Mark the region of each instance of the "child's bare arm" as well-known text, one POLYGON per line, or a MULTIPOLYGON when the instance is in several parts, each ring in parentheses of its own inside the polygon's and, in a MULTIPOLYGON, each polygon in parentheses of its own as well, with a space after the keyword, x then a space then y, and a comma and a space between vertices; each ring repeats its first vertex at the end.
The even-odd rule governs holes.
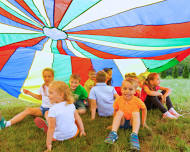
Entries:
POLYGON ((170 88, 160 87, 160 91, 161 90, 165 91, 164 96, 166 96, 166 97, 170 95, 171 91, 171 89, 170 88))
POLYGON ((146 95, 153 96, 162 96, 162 93, 158 92, 159 91, 154 91, 150 90, 146 85, 144 88, 144 91, 148 94, 146 95))
POLYGON ((56 123, 56 119, 52 117, 48 117, 48 126, 49 124, 48 128, 46 141, 47 151, 49 150, 50 152, 52 148, 52 144, 53 134, 55 129, 56 123))
POLYGON ((143 128, 146 123, 147 113, 147 109, 145 108, 143 109, 142 110, 142 124, 143 128))
POLYGON ((42 96, 38 94, 36 94, 28 90, 24 89, 23 88, 23 92, 26 94, 31 96, 36 99, 41 100, 42 100, 42 96))
POLYGON ((114 94, 114 98, 116 99, 120 96, 118 94, 114 94))
POLYGON ((94 120, 95 119, 96 111, 96 100, 92 99, 89 99, 91 104, 91 119, 94 120))
POLYGON ((84 135, 85 137, 86 135, 86 134, 84 130, 84 126, 81 118, 77 111, 77 109, 74 114, 75 119, 78 127, 80 128, 78 128, 80 131, 80 136, 84 135))

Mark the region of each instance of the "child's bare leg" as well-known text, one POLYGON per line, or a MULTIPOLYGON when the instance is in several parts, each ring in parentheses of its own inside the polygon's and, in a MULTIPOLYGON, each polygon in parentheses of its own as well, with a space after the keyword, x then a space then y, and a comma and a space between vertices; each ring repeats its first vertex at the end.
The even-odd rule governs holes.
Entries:
POLYGON ((48 111, 46 111, 44 115, 45 118, 48 123, 48 111))
POLYGON ((140 127, 140 113, 138 112, 133 112, 132 115, 131 123, 132 125, 132 132, 136 133, 137 135, 140 127))
POLYGON ((86 109, 79 109, 77 110, 79 114, 85 114, 86 113, 86 109))
MULTIPOLYGON (((120 123, 120 126, 123 126, 125 122, 125 120, 124 116, 123 116, 120 123)), ((111 130, 112 130, 112 125, 111 125, 106 128, 106 129, 111 130)))
POLYGON ((114 117, 112 125, 112 131, 118 132, 117 131, 121 123, 122 117, 123 119, 123 115, 124 113, 123 112, 119 110, 114 117))
POLYGON ((41 112, 40 108, 27 108, 22 112, 20 113, 15 116, 10 120, 11 124, 12 125, 17 123, 23 120, 26 116, 30 115, 37 116, 42 116, 42 112, 41 112))

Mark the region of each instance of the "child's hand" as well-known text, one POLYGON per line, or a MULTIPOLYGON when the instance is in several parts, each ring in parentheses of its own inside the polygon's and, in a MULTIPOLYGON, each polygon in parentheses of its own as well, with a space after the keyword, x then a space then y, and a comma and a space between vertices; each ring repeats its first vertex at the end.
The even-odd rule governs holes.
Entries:
POLYGON ((29 95, 30 91, 25 89, 23 89, 23 92, 28 95, 29 95))
POLYGON ((86 136, 86 135, 85 131, 81 131, 80 134, 80 138, 82 136, 86 136))
POLYGON ((91 120, 95 120, 95 118, 93 117, 91 117, 91 120))
POLYGON ((111 125, 106 128, 108 130, 112 130, 112 125, 111 125))
POLYGON ((51 151, 52 147, 52 145, 50 144, 48 145, 47 146, 47 150, 43 151, 45 152, 47 152, 51 151))
POLYGON ((143 128, 145 128, 151 131, 153 130, 149 127, 148 126, 146 123, 143 125, 143 128))

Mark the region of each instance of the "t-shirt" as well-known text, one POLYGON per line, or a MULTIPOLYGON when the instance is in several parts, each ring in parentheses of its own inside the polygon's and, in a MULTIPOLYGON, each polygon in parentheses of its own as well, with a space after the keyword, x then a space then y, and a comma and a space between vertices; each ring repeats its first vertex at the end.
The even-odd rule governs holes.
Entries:
POLYGON ((63 102, 55 104, 50 108, 48 115, 48 117, 52 117, 56 119, 56 125, 53 137, 54 138, 57 140, 65 140, 74 137, 76 134, 78 129, 75 123, 74 113, 76 109, 75 108, 74 104, 67 104, 66 102, 63 102))
POLYGON ((85 91, 84 87, 81 86, 83 85, 79 85, 72 93, 74 94, 75 100, 75 101, 80 100, 84 100, 88 98, 88 94, 86 90, 85 91))
MULTIPOLYGON (((144 85, 142 88, 141 93, 141 100, 144 102, 147 96, 147 94, 144 89, 145 86, 148 87, 147 85, 144 85)), ((158 91, 160 88, 160 86, 156 86, 155 91, 158 91)))
POLYGON ((48 95, 49 95, 48 90, 48 88, 45 84, 43 88, 43 85, 42 85, 39 90, 38 92, 41 96, 42 94, 42 105, 40 105, 44 108, 48 108, 52 107, 52 104, 50 102, 48 95))
POLYGON ((99 116, 109 116, 113 115, 113 111, 114 111, 113 107, 114 99, 115 101, 114 97, 115 93, 116 95, 117 93, 114 88, 115 87, 109 86, 105 83, 96 83, 96 87, 95 85, 91 90, 89 95, 89 99, 91 99, 96 100, 98 112, 99 116))
POLYGON ((92 87, 95 86, 95 82, 93 80, 89 79, 85 82, 84 87, 88 94, 89 94, 92 87))
POLYGON ((116 111, 121 110, 123 113, 124 111, 124 116, 126 120, 130 120, 132 116, 132 112, 139 112, 141 108, 142 109, 146 109, 146 107, 144 103, 143 104, 142 100, 134 96, 133 97, 130 101, 125 101, 123 97, 121 95, 120 97, 116 99, 113 106, 116 111))

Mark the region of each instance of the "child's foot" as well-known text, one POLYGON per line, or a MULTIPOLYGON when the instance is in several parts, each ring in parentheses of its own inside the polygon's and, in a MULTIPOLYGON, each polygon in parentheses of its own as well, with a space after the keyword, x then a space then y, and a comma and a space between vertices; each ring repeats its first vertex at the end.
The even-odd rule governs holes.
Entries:
POLYGON ((163 114, 163 118, 176 119, 178 118, 176 117, 169 112, 168 111, 163 114))
POLYGON ((182 116, 182 115, 176 112, 174 108, 170 108, 169 111, 169 112, 177 118, 181 116, 182 116))
POLYGON ((118 136, 116 132, 115 131, 111 131, 107 138, 103 141, 106 143, 113 144, 118 138, 118 136))
POLYGON ((45 121, 46 120, 41 119, 43 118, 37 117, 34 119, 34 121, 37 127, 43 129, 44 132, 47 133, 48 127, 48 126, 45 121))
POLYGON ((4 118, 2 117, 0 121, 0 130, 6 127, 6 122, 4 118))
POLYGON ((136 133, 131 133, 130 142, 131 146, 131 150, 138 151, 140 150, 140 146, 138 136, 136 133))

